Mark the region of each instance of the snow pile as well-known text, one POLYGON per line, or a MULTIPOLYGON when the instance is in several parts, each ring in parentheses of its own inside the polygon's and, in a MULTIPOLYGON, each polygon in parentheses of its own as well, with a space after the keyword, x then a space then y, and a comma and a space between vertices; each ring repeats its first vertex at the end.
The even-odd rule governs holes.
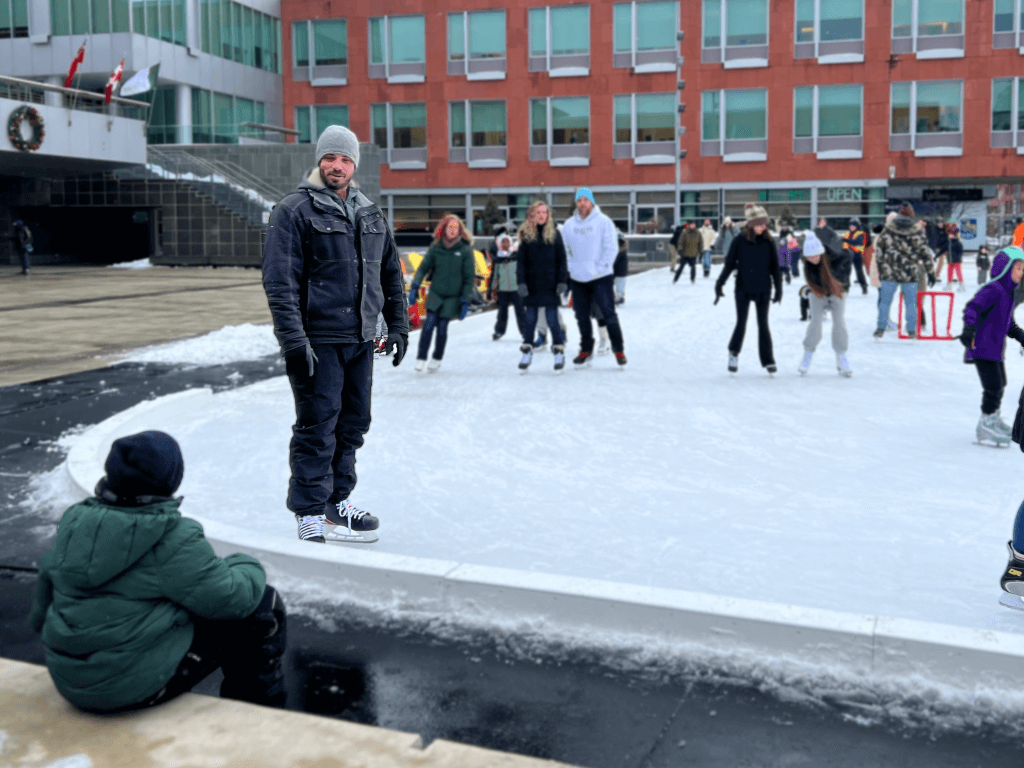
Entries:
POLYGON ((220 174, 212 174, 201 176, 191 172, 179 173, 168 170, 157 164, 147 163, 146 168, 155 175, 161 178, 206 183, 213 183, 227 186, 268 211, 272 211, 277 202, 269 200, 251 188, 245 187, 230 181, 220 174))
POLYGON ((150 258, 146 258, 125 262, 121 262, 109 265, 109 268, 130 269, 136 270, 153 268, 154 265, 151 263, 150 258))
POLYGON ((246 323, 236 326, 227 326, 202 336, 141 349, 122 359, 122 362, 185 364, 203 366, 219 365, 255 359, 280 353, 271 325, 257 325, 246 323))

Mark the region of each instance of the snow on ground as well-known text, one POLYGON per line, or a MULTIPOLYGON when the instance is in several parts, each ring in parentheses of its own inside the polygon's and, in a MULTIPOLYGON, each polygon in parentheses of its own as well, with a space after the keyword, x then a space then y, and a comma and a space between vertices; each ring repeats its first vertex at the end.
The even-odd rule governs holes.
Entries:
POLYGON ((248 360, 279 353, 279 347, 270 325, 257 325, 245 323, 237 326, 228 326, 204 335, 167 344, 151 346, 138 350, 118 362, 133 362, 202 365, 219 365, 248 360))
POLYGON ((132 261, 122 262, 116 263, 109 265, 109 268, 132 269, 149 269, 154 267, 149 258, 145 258, 132 261))
MULTIPOLYGON (((713 307, 712 279, 673 284, 666 268, 631 276, 621 316, 630 363, 620 372, 611 356, 597 358, 591 369, 552 375, 550 353, 539 353, 527 376, 517 375, 518 345, 514 332, 492 343, 492 312, 452 323, 446 358, 438 374, 414 372, 415 343, 399 369, 383 358, 375 368, 372 427, 358 456, 359 486, 352 500, 382 518, 379 551, 705 592, 872 615, 886 615, 1024 633, 1024 615, 998 607, 998 581, 1016 509, 1021 499, 1020 452, 973 445, 981 389, 957 342, 899 341, 894 331, 875 342, 876 290, 847 299, 852 380, 836 375, 828 322, 809 375, 797 375, 806 323, 799 321, 797 283, 786 287, 783 303, 770 309, 779 375, 772 380, 757 363, 755 317, 751 317, 737 377, 726 373, 726 345, 735 317, 731 283, 725 300, 713 307)), ((279 536, 296 537, 295 522, 284 506, 293 403, 284 377, 215 395, 208 410, 167 413, 149 427, 167 430, 181 441, 186 463, 183 511, 279 536)), ((218 344, 238 359, 236 328, 193 341, 204 346, 203 355, 167 355, 163 360, 208 361, 218 344)), ((1011 419, 1024 377, 1024 360, 1010 341, 1005 415, 1011 419)), ((975 290, 957 294, 952 333, 959 333, 962 304, 975 290)), ((571 312, 562 311, 570 327, 568 350, 574 354, 579 338, 571 312)), ((247 333, 272 345, 269 329, 249 326, 247 333)))

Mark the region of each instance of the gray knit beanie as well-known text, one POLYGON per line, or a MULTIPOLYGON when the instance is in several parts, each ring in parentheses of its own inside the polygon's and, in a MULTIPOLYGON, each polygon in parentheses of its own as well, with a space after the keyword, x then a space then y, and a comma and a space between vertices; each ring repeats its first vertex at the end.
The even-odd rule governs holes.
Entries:
POLYGON ((347 127, 336 125, 331 125, 326 128, 319 138, 316 149, 316 162, 318 166, 324 155, 329 154, 338 154, 350 157, 357 168, 360 160, 359 143, 355 134, 347 127))

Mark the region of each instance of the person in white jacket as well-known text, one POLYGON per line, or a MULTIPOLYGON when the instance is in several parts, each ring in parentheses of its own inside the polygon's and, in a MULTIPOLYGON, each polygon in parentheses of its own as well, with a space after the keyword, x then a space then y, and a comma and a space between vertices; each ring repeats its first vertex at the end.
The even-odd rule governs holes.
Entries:
POLYGON ((600 211, 590 190, 580 187, 575 196, 576 213, 562 225, 562 236, 566 251, 574 311, 581 334, 581 353, 572 361, 577 368, 587 367, 593 355, 594 339, 591 321, 591 306, 597 306, 604 318, 616 361, 621 367, 626 364, 622 332, 615 309, 613 268, 618 249, 617 229, 611 219, 600 211))

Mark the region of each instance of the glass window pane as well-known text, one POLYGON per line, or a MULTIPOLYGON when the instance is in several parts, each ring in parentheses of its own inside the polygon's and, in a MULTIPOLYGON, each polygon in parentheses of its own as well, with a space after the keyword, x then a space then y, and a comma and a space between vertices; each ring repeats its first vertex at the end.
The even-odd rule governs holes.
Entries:
POLYGON ((349 109, 347 105, 324 106, 318 105, 316 108, 316 134, 318 138, 327 127, 332 125, 349 126, 349 109))
POLYGON ((826 41, 858 40, 862 38, 863 16, 863 0, 821 0, 820 7, 821 40, 826 41))
POLYGON ((112 0, 112 32, 116 33, 129 32, 129 4, 128 0, 112 0))
POLYGON ((470 104, 470 112, 472 139, 472 146, 505 146, 507 125, 506 120, 506 106, 504 101, 498 102, 474 102, 470 104))
POLYGON ((528 18, 529 34, 530 56, 546 56, 547 52, 547 13, 545 8, 533 8, 529 10, 528 18))
POLYGON ((637 142, 654 141, 672 141, 675 137, 675 125, 674 121, 675 107, 675 94, 637 94, 636 99, 637 142))
POLYGON ((767 0, 726 0, 727 29, 726 34, 726 46, 761 45, 767 44, 768 16, 767 0))
POLYGON ((424 15, 393 17, 388 19, 389 29, 389 54, 391 63, 418 63, 425 62, 425 40, 424 15))
POLYGON ((89 0, 71 0, 71 22, 72 34, 89 34, 89 0))
POLYGON ((191 91, 192 113, 192 139, 194 143, 211 143, 213 139, 213 124, 211 108, 211 95, 209 91, 193 87, 191 91))
POLYGON ((14 37, 28 37, 28 0, 14 0, 13 5, 13 15, 14 37))
POLYGON ((167 42, 173 42, 172 0, 160 0, 160 8, 159 17, 160 21, 159 38, 167 42))
POLYGON ((251 66, 255 66, 255 42, 252 10, 245 6, 242 11, 243 62, 245 64, 251 66))
POLYGON ((894 83, 891 87, 891 134, 906 134, 910 132, 910 83, 894 83))
POLYGON ((145 19, 146 23, 145 34, 150 37, 159 39, 159 4, 158 0, 147 0, 146 4, 146 14, 145 19))
POLYGON ((710 48, 720 47, 721 43, 721 0, 704 0, 703 5, 703 47, 710 48))
POLYGON ((10 38, 12 35, 11 25, 12 27, 10 0, 0 0, 0 39, 10 38))
POLYGON ((465 52, 464 19, 464 13, 454 13, 448 15, 448 48, 450 60, 464 60, 465 52))
POLYGON ((231 3, 232 29, 232 59, 240 64, 243 60, 242 15, 241 12, 241 6, 231 3))
POLYGON ((1019 79, 1018 86, 1018 130, 1024 130, 1024 79, 1019 79))
POLYGON ((200 49, 205 53, 212 54, 211 43, 210 18, 210 0, 200 0, 199 13, 200 49))
POLYGON ((469 34, 469 49, 470 58, 476 59, 487 58, 505 58, 505 11, 490 11, 472 12, 468 14, 469 34))
POLYGON ((918 34, 922 36, 956 34, 961 34, 963 30, 963 0, 919 0, 918 7, 918 34))
POLYGON ((466 118, 466 111, 464 101, 450 102, 449 118, 450 134, 450 147, 466 147, 466 128, 465 124, 466 118))
POLYGON ((813 42, 814 36, 814 10, 815 0, 796 0, 796 42, 813 42))
POLYGON ((397 104, 392 106, 393 148, 417 148, 426 146, 426 121, 424 104, 397 104))
POLYGON ((371 127, 374 137, 374 141, 381 149, 387 149, 388 144, 387 137, 387 116, 386 105, 382 104, 371 105, 371 127))
MULTIPOLYGON (((68 0, 50 0, 51 20, 51 34, 55 36, 66 35, 70 34, 70 17, 68 0)), ((140 3, 137 7, 141 12, 142 6, 140 3)))
POLYGON ((372 64, 384 64, 384 39, 383 30, 384 18, 370 18, 370 60, 372 64))
POLYGON ((794 137, 811 137, 813 133, 813 87, 796 87, 794 91, 794 137))
MULTIPOLYGON (((131 0, 132 26, 134 32, 138 34, 145 34, 145 6, 143 0, 131 0)), ((51 0, 51 19, 53 23, 53 13, 54 5, 53 0, 51 0)), ((57 8, 61 5, 58 1, 57 8)))
POLYGON ((231 6, 229 0, 219 0, 220 14, 220 24, 217 28, 216 37, 219 37, 220 45, 221 57, 229 60, 232 58, 231 15, 231 6))
POLYGON ((702 140, 718 140, 720 137, 720 91, 715 90, 702 92, 702 140))
POLYGON ((893 0, 893 5, 892 14, 893 22, 892 37, 912 37, 912 8, 911 4, 913 0, 893 0))
POLYGON ((242 124, 255 122, 255 105, 252 100, 240 98, 235 98, 236 114, 236 121, 238 125, 238 132, 242 135, 253 135, 256 130, 252 128, 242 124))
POLYGON ((763 89, 745 89, 743 90, 726 90, 725 95, 725 139, 766 139, 766 109, 767 91, 763 89))
POLYGON ((552 126, 552 144, 589 144, 589 99, 585 97, 576 98, 551 98, 552 126))
POLYGON ((272 47, 272 55, 271 70, 281 75, 282 69, 282 62, 280 57, 280 53, 282 46, 281 21, 275 18, 273 21, 273 30, 271 38, 272 47))
POLYGON ((266 124, 266 106, 264 102, 256 102, 256 122, 262 124, 266 124))
POLYGON ((1007 131, 1012 130, 1011 117, 1013 78, 998 78, 993 80, 992 99, 992 131, 1007 131))
POLYGON ((306 106, 296 108, 296 122, 295 129, 302 133, 297 138, 298 143, 312 143, 311 133, 310 108, 306 106))
POLYGON ((92 33, 106 33, 110 32, 110 11, 109 0, 92 0, 92 33))
POLYGON ((613 101, 615 120, 615 143, 631 143, 632 121, 632 97, 628 95, 615 96, 613 101))
POLYGON ((628 52, 632 51, 632 44, 631 33, 632 28, 631 3, 618 3, 613 5, 613 43, 615 52, 628 52))
POLYGON ((637 47, 638 51, 669 49, 676 46, 676 22, 675 1, 667 2, 637 2, 637 47))
POLYGON ((187 42, 186 37, 186 21, 185 0, 173 0, 172 6, 173 18, 173 43, 184 46, 187 42))
POLYGON ((1014 0, 995 0, 994 21, 994 32, 1014 32, 1014 20, 1013 16, 1014 4, 1014 0))
POLYGON ((346 38, 347 28, 346 21, 342 19, 322 20, 314 23, 314 44, 315 64, 321 66, 347 64, 347 49, 346 38))
POLYGON ((918 82, 917 87, 916 133, 958 132, 961 130, 960 113, 960 98, 961 88, 959 82, 918 82))
POLYGON ((302 21, 300 22, 293 22, 293 46, 294 62, 295 66, 304 67, 308 66, 309 62, 308 22, 302 21))
POLYGON ((551 35, 552 55, 558 55, 588 54, 590 50, 590 37, 589 6, 584 5, 555 7, 551 8, 551 22, 552 30, 551 35))
POLYGON ((214 141, 218 143, 237 143, 237 130, 234 117, 234 109, 232 97, 225 94, 213 93, 214 141))
POLYGON ((835 86, 820 86, 818 92, 819 115, 818 120, 818 136, 861 135, 861 109, 862 85, 837 85, 835 86))
POLYGON ((538 146, 547 146, 547 99, 533 99, 531 102, 531 144, 538 146))

